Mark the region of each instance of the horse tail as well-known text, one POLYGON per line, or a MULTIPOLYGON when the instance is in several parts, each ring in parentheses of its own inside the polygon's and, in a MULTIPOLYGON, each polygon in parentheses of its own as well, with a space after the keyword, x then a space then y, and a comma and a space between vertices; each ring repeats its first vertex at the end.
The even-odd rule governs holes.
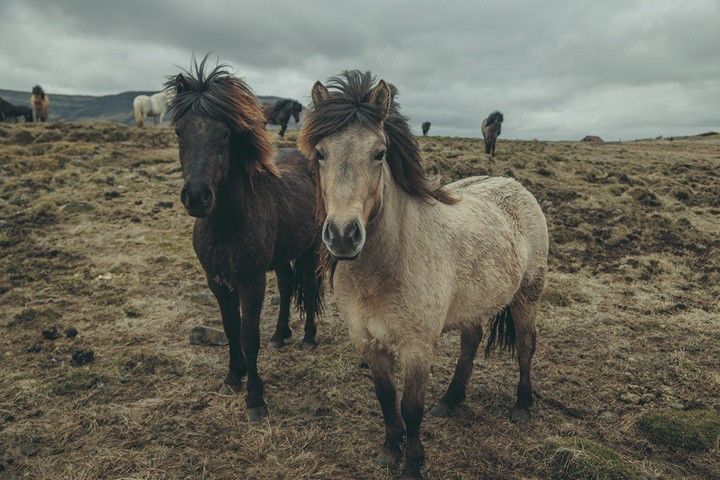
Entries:
POLYGON ((317 246, 313 246, 311 250, 294 261, 293 270, 293 286, 292 290, 296 305, 299 312, 304 317, 308 309, 312 309, 316 314, 320 314, 324 310, 323 299, 323 275, 319 273, 317 268, 318 258, 316 252, 317 246))
POLYGON ((137 127, 143 127, 143 122, 144 118, 142 106, 142 102, 140 98, 136 97, 133 102, 133 106, 135 121, 137 127))
POLYGON ((509 351, 511 355, 514 355, 516 340, 516 333, 514 321, 511 313, 510 306, 506 305, 503 310, 496 314, 490 322, 489 329, 489 334, 485 351, 486 359, 498 345, 501 350, 509 351))

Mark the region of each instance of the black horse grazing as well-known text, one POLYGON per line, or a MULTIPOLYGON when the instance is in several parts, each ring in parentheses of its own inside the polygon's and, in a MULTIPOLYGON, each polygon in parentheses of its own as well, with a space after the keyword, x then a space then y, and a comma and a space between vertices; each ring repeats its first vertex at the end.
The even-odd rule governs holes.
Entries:
POLYGON ((494 157, 497 138, 501 132, 501 125, 503 121, 503 114, 498 111, 493 111, 488 117, 483 120, 481 127, 482 132, 485 144, 485 153, 494 157))
POLYGON ((423 136, 427 136, 431 126, 431 122, 427 121, 425 122, 423 122, 421 126, 422 128, 422 130, 423 136))
POLYGON ((281 129, 279 133, 280 137, 284 137, 290 118, 294 118, 295 123, 299 123, 299 118, 303 107, 300 103, 292 99, 282 99, 272 104, 268 104, 264 105, 264 111, 266 122, 275 125, 281 125, 281 129))
POLYGON ((24 118, 26 122, 31 122, 33 119, 33 115, 32 111, 29 107, 14 105, 1 98, 0 99, 0 121, 12 121, 17 122, 20 117, 24 118))
POLYGON ((219 304, 224 329, 229 342, 229 370, 222 390, 237 391, 247 373, 247 404, 251 421, 256 421, 268 414, 263 395, 263 383, 258 373, 257 358, 260 343, 259 323, 266 285, 266 270, 276 271, 281 300, 277 327, 271 341, 280 347, 291 334, 288 323, 291 296, 295 296, 299 308, 306 318, 303 346, 316 346, 315 316, 321 308, 322 282, 317 272, 320 235, 316 218, 316 190, 312 174, 300 153, 294 149, 282 149, 273 159, 273 150, 266 130, 261 106, 248 86, 228 72, 225 65, 219 65, 207 74, 205 69, 206 57, 200 64, 168 81, 166 85, 177 93, 170 105, 179 142, 179 153, 184 182, 180 198, 190 216, 196 217, 193 238, 195 251, 206 273, 208 284, 219 304))

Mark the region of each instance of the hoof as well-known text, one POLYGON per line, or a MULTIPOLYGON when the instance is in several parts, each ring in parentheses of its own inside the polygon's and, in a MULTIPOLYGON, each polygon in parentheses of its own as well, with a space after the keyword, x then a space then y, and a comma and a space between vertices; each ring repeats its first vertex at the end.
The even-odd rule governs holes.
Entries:
POLYGON ((377 455, 378 456, 374 459, 374 463, 382 467, 391 467, 395 466, 400 462, 401 456, 401 452, 394 452, 385 448, 377 455))
POLYGON ((412 469, 407 469, 407 468, 403 470, 401 477, 404 480, 422 480, 426 478, 422 473, 421 471, 412 469))
POLYGON ((367 362, 363 361, 362 361, 358 364, 358 368, 363 369, 369 369, 369 366, 367 362))
POLYGON ((430 414, 431 416, 438 417, 442 418, 450 416, 454 410, 454 409, 447 405, 444 401, 441 401, 431 409, 430 414))
POLYGON ((516 424, 521 425, 525 425, 529 423, 531 417, 530 413, 528 409, 521 408, 516 406, 512 410, 510 414, 510 421, 516 424))
POLYGON ((236 394, 242 390, 242 384, 238 385, 232 385, 227 383, 223 383, 219 389, 217 394, 229 396, 236 394))
POLYGON ((248 407, 248 417, 251 422, 259 422, 264 418, 268 416, 268 410, 266 405, 255 407, 248 407))
POLYGON ((285 346, 285 342, 284 339, 273 336, 270 340, 269 345, 274 348, 277 349, 281 349, 285 346))
POLYGON ((303 340, 300 344, 300 348, 304 350, 310 350, 314 349, 318 346, 318 342, 314 339, 303 339, 303 340))

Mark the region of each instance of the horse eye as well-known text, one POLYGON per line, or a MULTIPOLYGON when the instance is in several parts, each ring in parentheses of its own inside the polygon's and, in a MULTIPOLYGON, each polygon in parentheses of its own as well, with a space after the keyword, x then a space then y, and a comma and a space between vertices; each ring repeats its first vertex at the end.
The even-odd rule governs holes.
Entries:
POLYGON ((386 153, 385 150, 382 150, 376 154, 374 158, 374 160, 379 161, 383 161, 386 153))
POLYGON ((320 150, 316 150, 315 154, 318 161, 323 161, 325 160, 325 156, 320 150))

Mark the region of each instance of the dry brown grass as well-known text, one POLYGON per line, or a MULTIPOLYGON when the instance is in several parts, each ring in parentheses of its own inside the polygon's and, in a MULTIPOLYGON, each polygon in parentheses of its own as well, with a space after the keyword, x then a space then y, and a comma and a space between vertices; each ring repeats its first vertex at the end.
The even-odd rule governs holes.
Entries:
MULTIPOLYGON (((270 418, 261 424, 247 423, 243 398, 216 395, 226 364, 226 349, 190 345, 187 334, 198 324, 219 324, 218 313, 190 245, 191 219, 185 215, 177 197, 181 183, 174 136, 168 128, 137 129, 111 124, 0 125, 0 466, 8 478, 187 478, 318 479, 391 478, 395 475, 370 463, 382 441, 382 421, 367 372, 360 368, 332 302, 319 325, 320 347, 314 351, 261 349, 260 365, 267 387, 270 418), (42 329, 74 326, 81 332, 75 339, 42 340, 42 329), (72 348, 94 349, 97 359, 84 367, 70 364, 72 348), (37 342, 41 352, 26 351, 37 342)), ((517 371, 511 358, 478 359, 465 406, 452 419, 427 419, 424 430, 431 479, 549 479, 569 474, 544 444, 583 437, 613 451, 646 478, 718 479, 720 457, 717 445, 704 452, 687 452, 650 443, 637 427, 637 419, 646 412, 703 408, 720 411, 720 137, 706 137, 596 145, 564 142, 500 141, 496 161, 488 162, 479 139, 422 138, 428 168, 447 180, 483 173, 515 176, 537 196, 547 214, 551 233, 551 272, 539 323, 539 344, 533 373, 539 397, 530 426, 522 428, 509 423, 506 416, 514 395, 517 371)), ((456 336, 444 336, 428 396, 431 406, 449 382, 458 348, 456 336)), ((272 281, 264 314, 263 335, 267 340, 277 312, 272 281)))

